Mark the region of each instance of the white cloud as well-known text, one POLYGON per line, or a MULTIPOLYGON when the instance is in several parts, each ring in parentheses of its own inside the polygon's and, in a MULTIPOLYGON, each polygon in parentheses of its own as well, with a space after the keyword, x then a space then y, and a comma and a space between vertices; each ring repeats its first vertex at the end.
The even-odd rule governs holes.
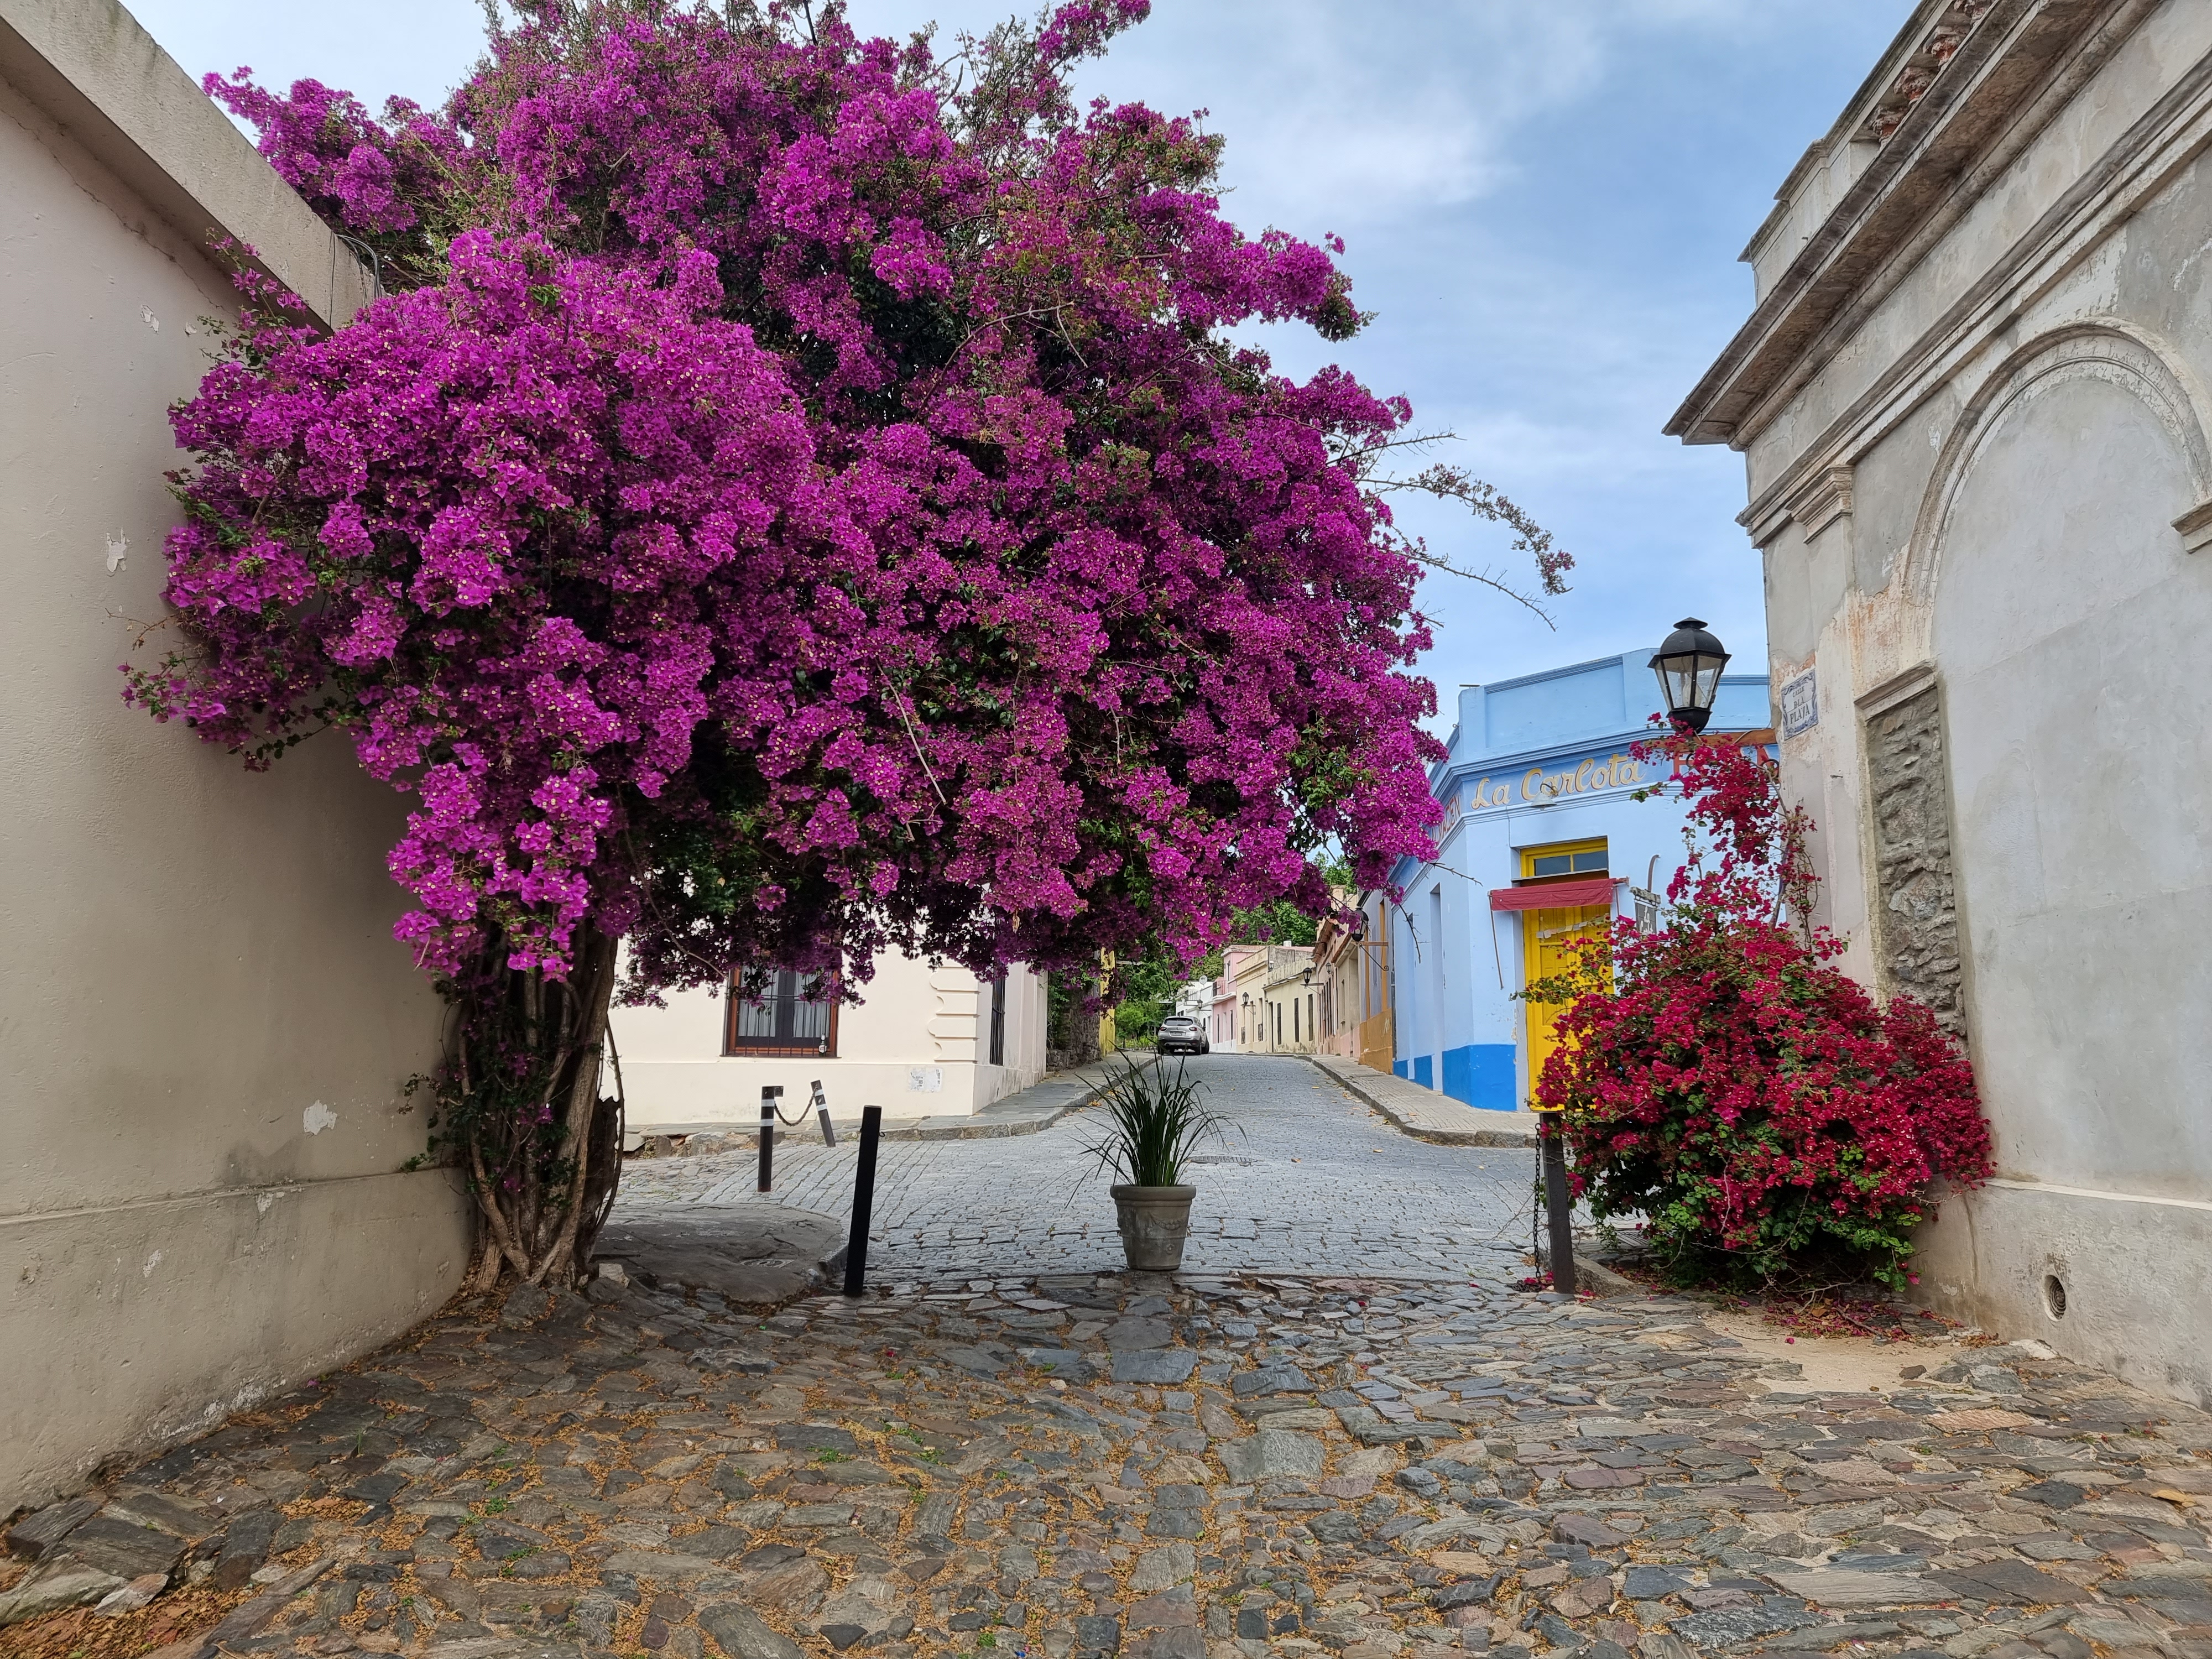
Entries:
MULTIPOLYGON (((1306 234, 1376 225, 1427 209, 1462 204, 1497 188, 1524 164, 1513 141, 1526 125, 1583 100, 1650 33, 1749 26, 1762 14, 1747 0, 1463 0, 1438 4, 1396 0, 1355 5, 1335 0, 1156 0, 1150 20, 1117 41, 1109 58, 1081 70, 1082 90, 1181 113, 1206 109, 1211 127, 1231 137, 1224 172, 1235 216, 1249 228, 1273 223, 1306 234)), ((1018 9, 1006 0, 854 0, 848 15, 861 30, 903 35, 920 16, 935 17, 944 42, 955 30, 980 30, 1018 9)))
POLYGON ((1532 114, 1577 95, 1596 70, 1588 39, 1555 29, 1548 20, 1470 31, 1449 10, 1406 9, 1402 27, 1378 28, 1327 0, 1293 0, 1276 7, 1262 27, 1240 6, 1209 8, 1210 26, 1192 28, 1186 8, 1169 3, 1091 77, 1139 80, 1150 100, 1170 109, 1211 104, 1215 125, 1231 136, 1225 167, 1238 219, 1281 223, 1307 233, 1389 221, 1410 210, 1466 203, 1498 186, 1510 169, 1511 132, 1532 114), (1234 77, 1218 74, 1224 55, 1240 66, 1234 77))

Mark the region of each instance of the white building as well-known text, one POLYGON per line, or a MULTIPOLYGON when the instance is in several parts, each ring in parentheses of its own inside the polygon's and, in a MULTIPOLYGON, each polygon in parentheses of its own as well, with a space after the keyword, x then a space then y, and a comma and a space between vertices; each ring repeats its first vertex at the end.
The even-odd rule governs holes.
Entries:
POLYGON ((2212 1404, 2212 791, 2203 696, 2212 618, 2212 6, 2204 0, 2008 0, 1990 6, 1927 0, 1833 127, 1793 171, 1750 248, 1756 308, 1668 427, 1690 442, 1727 442, 1747 454, 1750 503, 1742 519, 1762 552, 1784 788, 1818 820, 1826 921, 1851 942, 1845 966, 1881 994, 1914 994, 1966 1037, 1994 1132, 1998 1179, 1944 1206, 1922 1242, 1921 1293, 1985 1328, 2041 1340, 2155 1391, 2212 1404))
POLYGON ((616 1008, 611 1024, 620 1055, 631 1132, 677 1133, 757 1125, 763 1086, 781 1086, 786 1115, 799 1113, 818 1079, 836 1120, 856 1119, 866 1104, 882 1106, 887 1120, 971 1115, 1044 1076, 1047 1012, 1045 977, 1018 964, 990 981, 953 964, 937 966, 894 953, 878 962, 857 1004, 822 996, 806 975, 782 971, 760 997, 740 1000, 708 989, 670 993, 664 1008, 616 1008))

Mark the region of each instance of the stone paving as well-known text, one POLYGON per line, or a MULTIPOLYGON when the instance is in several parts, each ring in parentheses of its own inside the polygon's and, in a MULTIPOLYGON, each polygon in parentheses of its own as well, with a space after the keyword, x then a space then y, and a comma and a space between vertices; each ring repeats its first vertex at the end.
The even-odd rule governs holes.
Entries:
MULTIPOLYGON (((1344 1273, 1416 1279, 1515 1268, 1530 1244, 1535 1154, 1514 1148, 1430 1146, 1406 1137, 1310 1063, 1296 1057, 1207 1055, 1187 1062, 1210 1086, 1209 1104, 1236 1126, 1225 1141, 1200 1157, 1193 1176, 1200 1188, 1185 1266, 1197 1272, 1344 1273)), ((1122 1254, 1104 1183, 1083 1147, 1099 1115, 1083 1111, 1034 1134, 979 1142, 883 1142, 880 1152, 870 1272, 894 1285, 1036 1272, 1097 1272, 1119 1266, 1122 1254)), ((750 1149, 705 1157, 633 1161, 626 1170, 617 1215, 631 1222, 658 1208, 747 1203, 757 1198, 756 1153, 750 1149)), ((775 1200, 840 1217, 849 1213, 856 1147, 848 1141, 831 1149, 793 1133, 775 1148, 775 1200)))
POLYGON ((10 1547, 35 1558, 14 1600, 104 1595, 119 1616, 54 1612, 0 1635, 8 1651, 101 1659, 173 1638, 163 1659, 212 1653, 789 1659, 840 1654, 1151 1659, 1443 1659, 1450 1652, 1680 1659, 1703 1653, 1838 1653, 2027 1659, 2212 1655, 2212 1422, 2022 1346, 1960 1346, 1933 1374, 1870 1394, 1820 1395, 1793 1386, 1794 1364, 1749 1356, 1683 1297, 1570 1303, 1491 1279, 1410 1287, 1343 1279, 1078 1274, 981 1279, 956 1291, 809 1299, 763 1322, 702 1295, 596 1284, 586 1298, 533 1292, 450 1311, 402 1344, 11 1529, 10 1547), (200 1587, 197 1632, 161 1622, 179 1592, 131 1607, 169 1580, 200 1587))
MULTIPOLYGON (((210 1659, 211 1655, 400 1653, 416 1659, 1432 1659, 1848 1654, 1969 1659, 2212 1659, 2212 1419, 2021 1345, 1958 1334, 1941 1346, 1866 1349, 1881 1369, 1843 1391, 1813 1349, 1728 1332, 1734 1316, 1696 1298, 1641 1295, 1577 1303, 1519 1289, 1518 1246, 1484 1234, 1525 1202, 1528 1156, 1397 1139, 1297 1061, 1216 1060, 1249 1139, 1200 1171, 1215 1203, 1184 1275, 1115 1273, 1103 1190, 1073 1188, 1081 1139, 1067 1125, 1016 1140, 887 1146, 883 1268, 867 1297, 808 1297, 768 1317, 697 1288, 602 1278, 582 1297, 532 1291, 452 1308, 392 1347, 3 1529, 0 1659, 210 1659)), ((623 1213, 708 1223, 733 1170, 674 1159, 640 1167, 623 1213)), ((845 1166, 828 1153, 786 1165, 788 1199, 834 1210, 845 1166)))

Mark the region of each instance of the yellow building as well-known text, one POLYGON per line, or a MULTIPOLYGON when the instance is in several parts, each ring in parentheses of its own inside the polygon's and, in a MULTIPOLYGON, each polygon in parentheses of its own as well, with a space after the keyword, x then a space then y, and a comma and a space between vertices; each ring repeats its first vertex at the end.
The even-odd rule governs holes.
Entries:
POLYGON ((1393 1050, 1389 975, 1389 937, 1386 896, 1376 890, 1363 896, 1358 914, 1347 925, 1333 915, 1322 921, 1313 952, 1319 1040, 1316 1051, 1352 1059, 1379 1070, 1389 1070, 1393 1050))

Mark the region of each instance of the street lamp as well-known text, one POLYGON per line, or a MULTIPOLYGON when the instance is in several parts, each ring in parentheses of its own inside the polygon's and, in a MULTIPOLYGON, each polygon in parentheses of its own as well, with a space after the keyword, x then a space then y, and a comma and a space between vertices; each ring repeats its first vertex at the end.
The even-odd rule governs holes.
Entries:
POLYGON ((1680 620, 1648 664, 1658 677, 1669 718, 1693 732, 1702 732, 1709 721, 1723 671, 1730 655, 1700 619, 1691 617, 1680 620))

